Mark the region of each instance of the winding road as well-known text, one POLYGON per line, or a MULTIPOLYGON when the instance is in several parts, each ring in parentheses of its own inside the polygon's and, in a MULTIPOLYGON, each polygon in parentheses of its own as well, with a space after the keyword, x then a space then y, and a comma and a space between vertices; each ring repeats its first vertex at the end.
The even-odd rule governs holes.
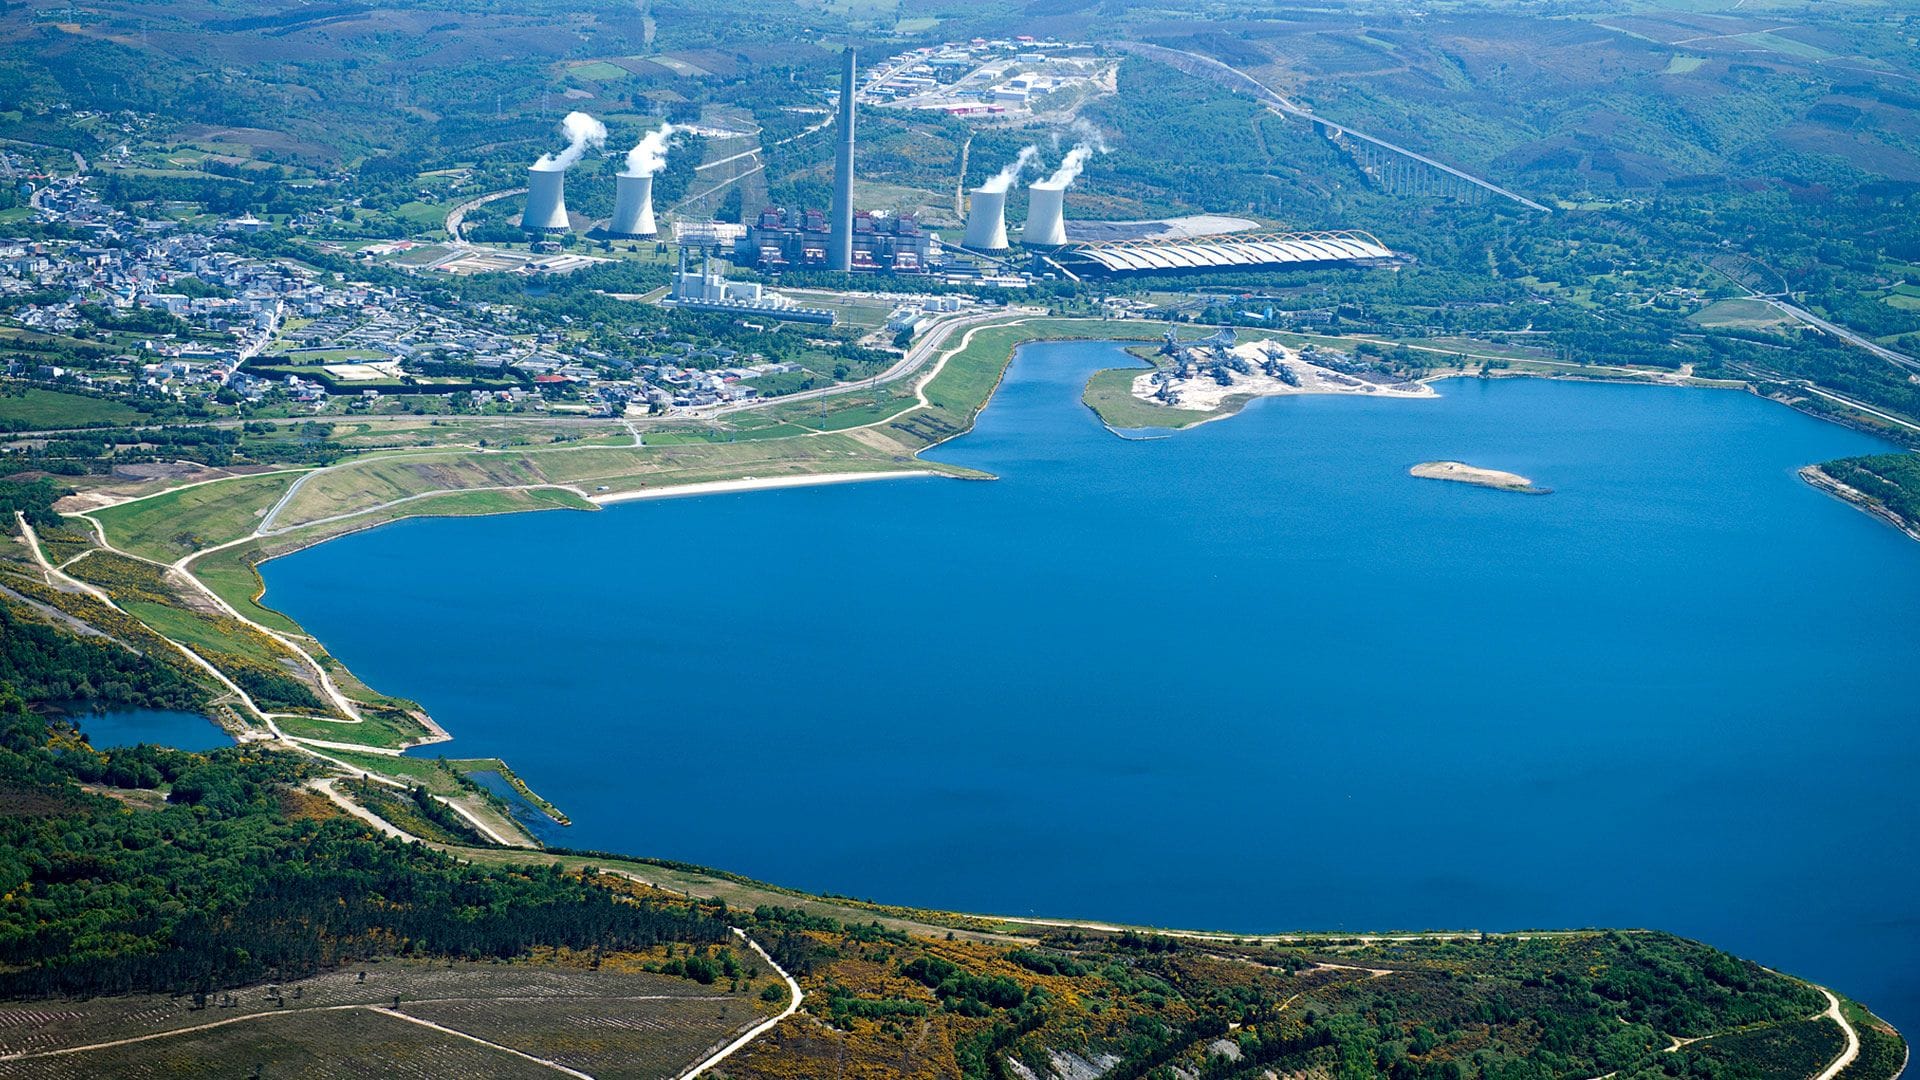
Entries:
POLYGON ((1828 1009, 1820 1015, 1827 1017, 1839 1025, 1845 1037, 1846 1045, 1841 1054, 1823 1071, 1816 1076, 1813 1080, 1833 1080, 1858 1058, 1861 1046, 1857 1031, 1845 1016, 1838 997, 1825 987, 1817 987, 1829 1002, 1828 1009))

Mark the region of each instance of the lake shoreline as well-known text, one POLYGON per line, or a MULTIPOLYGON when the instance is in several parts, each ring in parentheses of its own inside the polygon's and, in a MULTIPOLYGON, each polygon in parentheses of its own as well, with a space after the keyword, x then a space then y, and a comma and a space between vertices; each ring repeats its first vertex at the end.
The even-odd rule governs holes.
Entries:
MULTIPOLYGON (((583 758, 563 747, 556 747, 550 754, 525 741, 493 741, 500 732, 511 732, 511 726, 496 730, 488 712, 459 711, 459 722, 448 725, 461 731, 463 743, 469 736, 475 740, 471 753, 499 754, 519 763, 523 753, 533 755, 525 764, 531 770, 526 774, 536 785, 565 802, 578 821, 579 836, 565 839, 546 838, 552 843, 614 851, 643 851, 676 859, 709 865, 716 863, 748 872, 756 878, 798 885, 805 889, 897 898, 916 903, 931 901, 934 906, 986 912, 1001 911, 1056 914, 1062 912, 1112 916, 1115 923, 1156 923, 1167 926, 1221 926, 1236 927, 1283 926, 1328 927, 1340 925, 1378 927, 1382 926, 1467 925, 1476 918, 1495 925, 1585 925, 1584 918, 1591 917, 1596 925, 1632 925, 1637 918, 1641 925, 1670 926, 1691 934, 1723 942, 1729 946, 1764 958, 1787 970, 1806 970, 1822 976, 1840 976, 1824 963, 1810 964, 1791 949, 1762 948, 1763 942, 1747 941, 1735 935, 1729 939, 1724 929, 1716 930, 1713 922, 1690 922, 1668 913, 1622 907, 1619 911, 1589 912, 1584 909, 1551 909, 1535 903, 1506 902, 1485 904, 1469 903, 1464 899, 1452 904, 1450 911, 1443 903, 1430 913, 1416 909, 1431 905, 1378 903, 1370 907, 1365 903, 1333 910, 1335 897, 1321 889, 1318 902, 1310 897, 1284 897, 1274 902, 1279 905, 1277 910, 1255 910, 1261 905, 1230 903, 1148 904, 1143 900, 1130 904, 1124 902, 1118 907, 1101 906, 1107 910, 1093 912, 1088 910, 1084 896, 1077 899, 1063 889, 1052 889, 1044 882, 1011 890, 970 890, 965 886, 953 891, 946 890, 944 879, 916 884, 907 889, 886 880, 886 874, 865 884, 858 877, 842 876, 830 857, 813 864, 810 852, 795 853, 795 858, 768 857, 768 853, 758 850, 753 836, 730 835, 708 838, 708 828, 698 826, 688 831, 675 821, 678 814, 663 812, 638 833, 633 833, 624 825, 615 826, 607 815, 607 797, 621 802, 616 796, 602 797, 593 786, 594 782, 576 783, 575 769, 584 767, 590 771, 594 755, 583 758), (572 755, 576 764, 564 766, 560 759, 572 755)), ((864 523, 866 516, 858 508, 877 505, 896 506, 911 504, 918 509, 914 515, 903 519, 897 514, 885 515, 902 526, 872 533, 876 550, 907 551, 905 533, 918 533, 924 538, 931 535, 927 530, 943 531, 919 518, 919 511, 929 510, 929 504, 955 502, 978 509, 985 509, 989 504, 998 505, 1010 499, 1019 507, 1034 508, 1032 498, 1022 498, 1015 492, 1031 492, 1034 484, 1054 475, 1067 459, 1078 460, 1079 451, 1066 455, 1067 442, 1058 447, 1045 440, 1036 445, 1027 436, 1039 431, 1082 441, 1090 435, 1102 441, 1109 438, 1108 431, 1096 424, 1088 424, 1085 417, 1069 416, 1059 422, 1049 422, 1044 429, 1033 428, 1025 421, 1014 423, 1015 417, 1024 417, 1035 412, 1036 394, 1044 394, 1049 416, 1058 417, 1060 408, 1071 409, 1083 379, 1079 367, 1090 360, 1127 363, 1127 359, 1112 350, 1101 347, 1086 348, 1044 353, 1036 357, 1031 351, 1023 352, 1025 366, 1007 375, 1003 394, 997 394, 980 418, 979 429, 986 436, 983 442, 966 444, 939 455, 940 460, 977 470, 1017 476, 1022 480, 1018 485, 997 485, 976 489, 949 489, 942 485, 929 485, 924 489, 897 492, 887 489, 855 494, 852 490, 820 498, 830 501, 832 506, 848 508, 831 517, 835 519, 850 515, 864 523), (1032 464, 1016 473, 1013 469, 1015 461, 1026 462, 1030 459, 1032 464), (994 422, 1004 414, 1005 419, 994 422), (966 492, 957 496, 953 492, 966 492)), ((1295 445, 1298 437, 1313 433, 1326 446, 1346 446, 1350 441, 1375 446, 1378 452, 1370 454, 1393 472, 1403 475, 1410 462, 1421 460, 1423 449, 1429 455, 1443 446, 1432 439, 1453 430, 1454 424, 1448 417, 1455 411, 1475 409, 1472 403, 1484 398, 1494 402, 1515 399, 1543 402, 1529 410, 1548 417, 1558 416, 1567 410, 1557 407, 1547 407, 1547 403, 1560 402, 1563 396, 1541 383, 1531 390, 1526 390, 1516 383, 1501 387, 1479 382, 1461 384, 1452 396, 1457 400, 1445 413, 1435 409, 1405 411, 1352 405, 1320 405, 1257 410, 1243 418, 1248 421, 1260 421, 1254 430, 1244 437, 1224 429, 1211 430, 1202 438, 1169 443, 1158 452, 1149 454, 1128 453, 1122 456, 1127 463, 1112 479, 1130 490, 1137 490, 1144 483, 1150 483, 1139 470, 1170 456, 1186 456, 1176 447, 1185 446, 1192 452, 1212 446, 1214 454, 1224 454, 1228 460, 1245 463, 1254 459, 1248 455, 1257 455, 1259 460, 1267 460, 1286 445, 1295 445), (1401 436, 1393 447, 1378 447, 1379 439, 1391 436, 1392 432, 1377 436, 1369 431, 1371 418, 1378 418, 1401 436), (1267 436, 1291 432, 1290 436, 1275 443, 1267 436), (1266 413, 1273 413, 1278 419, 1265 419, 1266 413)), ((726 538, 740 535, 739 521, 759 521, 767 515, 749 508, 747 500, 715 500, 721 504, 697 510, 691 505, 660 512, 672 514, 671 521, 651 515, 620 515, 630 521, 624 526, 617 519, 589 524, 581 520, 568 524, 558 520, 544 524, 509 526, 503 523, 499 528, 519 537, 511 546, 532 542, 539 544, 538 537, 567 536, 564 550, 584 554, 596 547, 620 548, 624 545, 623 536, 654 533, 663 528, 692 537, 702 535, 702 518, 734 523, 713 534, 717 545, 702 541, 698 545, 701 550, 710 552, 719 565, 742 565, 751 554, 734 550, 734 543, 726 538), (693 514, 692 518, 682 517, 683 513, 693 514)), ((1637 395, 1587 392, 1577 394, 1578 401, 1586 403, 1581 411, 1612 416, 1615 403, 1623 407, 1625 417, 1640 416, 1642 429, 1679 409, 1681 415, 1692 415, 1703 410, 1712 413, 1734 412, 1746 417, 1755 406, 1743 406, 1739 400, 1723 400, 1720 405, 1707 407, 1697 404, 1702 399, 1723 397, 1718 395, 1637 395), (1680 401, 1689 398, 1694 399, 1695 405, 1681 408, 1680 401)), ((1565 513, 1577 513, 1589 501, 1585 495, 1571 504, 1535 504, 1498 499, 1458 498, 1434 498, 1431 493, 1424 496, 1415 491, 1412 496, 1414 504, 1430 506, 1434 504, 1463 506, 1473 519, 1463 531, 1469 534, 1485 531, 1474 523, 1489 518, 1504 520, 1517 516, 1526 520, 1537 520, 1536 506, 1548 509, 1548 517, 1561 517, 1565 513)), ((1543 459, 1525 451, 1531 442, 1523 439, 1519 453, 1508 449, 1504 443, 1484 443, 1463 437, 1455 450, 1453 443, 1443 444, 1462 456, 1489 462, 1521 464, 1543 459)), ((826 521, 815 521, 819 514, 812 509, 813 499, 753 500, 754 506, 768 506, 771 517, 783 519, 790 517, 805 523, 801 531, 808 534, 818 533, 823 527, 832 528, 826 521)), ((717 598, 702 594, 694 604, 671 598, 656 598, 663 610, 676 613, 669 621, 674 624, 669 643, 687 641, 690 634, 705 633, 701 629, 685 625, 684 614, 691 611, 710 611, 717 598)), ((461 539, 469 534, 458 530, 436 531, 429 536, 403 544, 383 543, 368 551, 380 551, 421 548, 447 554, 447 547, 466 548, 473 545, 461 539)), ((824 604, 809 591, 791 605, 781 605, 796 613, 797 624, 815 632, 818 622, 813 616, 823 612, 830 615, 840 610, 845 600, 835 593, 824 604)), ((1299 487, 1302 477, 1327 476, 1325 471, 1291 469, 1276 461, 1274 469, 1259 469, 1260 473, 1278 473, 1277 482, 1282 489, 1293 490, 1299 487)), ((772 716, 776 710, 750 700, 729 704, 728 709, 734 716, 750 721, 755 716, 772 716)), ((1566 471, 1558 461, 1549 472, 1556 485, 1587 492, 1593 485, 1582 484, 1578 471, 1566 471)), ((812 567, 835 567, 838 562, 822 562, 820 555, 849 550, 844 542, 821 552, 802 551, 797 557, 801 565, 812 567)), ((968 396, 977 400, 991 376, 983 364, 975 364, 968 396)), ((1776 497, 1784 486, 1788 502, 1793 498, 1792 491, 1798 485, 1782 485, 1777 465, 1768 465, 1763 481, 1771 484, 1776 497)), ((330 636, 339 622, 322 620, 323 613, 334 604, 314 609, 311 613, 315 621, 308 624, 330 636)), ((427 699, 442 705, 451 716, 464 699, 457 691, 452 697, 437 692, 427 699)), ((713 685, 712 676, 701 667, 680 676, 691 684, 713 685)), ((1419 485, 1409 485, 1387 473, 1380 473, 1381 483, 1385 489, 1399 489, 1403 494, 1419 485)), ((1464 538, 1440 534, 1428 541, 1443 544, 1443 551, 1450 553, 1464 538)), ((1263 502, 1275 514, 1287 512, 1294 502, 1268 499, 1263 502)), ((1814 439, 1822 446, 1821 453, 1827 455, 1860 451, 1845 445, 1826 449, 1827 440, 1814 439)), ((1531 431, 1529 426, 1503 423, 1488 428, 1490 432, 1531 431)), ((1337 610, 1301 599, 1297 606, 1285 610, 1337 610)), ((653 662, 670 665, 680 672, 674 653, 660 653, 653 662)), ((443 572, 455 574, 464 581, 471 574, 460 565, 442 566, 443 572)), ((1296 633, 1288 639, 1308 642, 1326 640, 1325 635, 1296 633)), ((706 615, 701 617, 734 626, 743 625, 737 616, 725 617, 706 615)), ((818 699, 819 695, 790 688, 784 692, 809 701, 818 699)), ((1797 431, 1804 431, 1787 421, 1798 419, 1786 414, 1776 414, 1776 422, 1797 431)), ((651 702, 648 707, 674 713, 683 706, 651 702)), ((582 665, 596 666, 591 654, 574 654, 575 661, 582 665)), ((1616 491, 1617 485, 1598 490, 1606 497, 1631 498, 1616 491)), ((790 629, 784 621, 773 628, 784 641, 790 629)), ((663 808, 677 804, 677 797, 667 794, 660 796, 663 808)), ((420 684, 409 682, 405 688, 426 691, 438 683, 420 684)), ((1180 520, 1192 522, 1209 520, 1194 513, 1185 513, 1180 520)), ((1833 518, 1840 517, 1839 527, 1846 528, 1845 515, 1825 515, 1828 525, 1833 525, 1833 518)), ((1301 505, 1320 505, 1321 499, 1301 497, 1301 505)), ((675 752, 670 741, 655 751, 663 754, 675 752)), ((652 640, 652 631, 635 634, 635 640, 652 640)), ((1176 760, 1156 767, 1171 769, 1184 766, 1176 760)), ((1383 566, 1405 565, 1389 558, 1377 562, 1383 566)), ((752 690, 737 683, 721 683, 733 689, 752 690)), ((1103 487, 1069 489, 1089 492, 1108 490, 1103 487)), ((281 582, 276 578, 274 597, 280 599, 281 582)), ((788 667, 781 667, 781 679, 793 675, 788 667)), ((802 675, 816 666, 809 663, 800 665, 802 675)), ((750 527, 744 532, 757 535, 765 530, 750 527)), ((870 535, 863 525, 855 533, 864 537, 870 535)), ((1453 559, 1447 565, 1476 565, 1453 559)), ((1751 477, 1762 474, 1743 469, 1743 475, 1751 477)), ((351 643, 343 637, 338 644, 344 649, 351 643)), ((363 560, 356 558, 347 560, 327 560, 358 563, 363 560)), ((400 559, 395 565, 409 564, 412 559, 400 559)), ((607 747, 602 753, 619 752, 615 747, 607 747)), ((872 774, 859 768, 860 775, 871 778, 872 774)), ((1565 389, 1570 396, 1576 388, 1568 385, 1565 389)), ((1531 470, 1536 475, 1547 476, 1548 472, 1531 470)), ((1078 550, 1092 550, 1088 545, 1079 545, 1078 550)), ((1071 445, 1084 448, 1087 444, 1083 441, 1071 445)), ((388 670, 404 670, 387 663, 388 670)), ((484 536, 497 535, 490 527, 484 536)), ((963 514, 957 521, 973 520, 963 514)), ((590 737, 588 730, 583 728, 582 737, 590 737)), ((782 535, 790 535, 790 530, 780 529, 782 535)), ((303 572, 300 576, 304 580, 312 576, 303 572)), ((1199 513, 1218 513, 1216 508, 1199 513)), ((575 620, 565 618, 564 623, 571 625, 575 620)), ((1741 455, 1740 460, 1745 461, 1752 455, 1741 455)), ((816 575, 801 575, 803 581, 816 575)), ((671 732, 660 736, 671 740, 671 732)), ((1616 473, 1618 466, 1606 466, 1616 473)), ((1803 510, 1806 497, 1800 496, 1803 510)), ((1800 456, 1800 462, 1813 459, 1800 456)), ((1629 439, 1628 448, 1637 444, 1629 439)), ((601 708, 600 713, 615 715, 601 708)), ((363 655, 357 650, 349 655, 363 655)), ((838 571, 826 577, 837 577, 838 571)), ((741 736, 752 741, 752 735, 741 736)), ((1344 806, 1337 803, 1327 803, 1332 806, 1344 806)), ((1868 984, 1858 983, 1864 990, 1868 984)), ((771 750, 776 757, 781 752, 771 750)), ((834 528, 836 537, 841 530, 834 528)), ((1298 595, 1290 590, 1288 596, 1298 595)), ((1020 520, 1035 521, 1029 517, 1020 520)), ((1366 687, 1355 688, 1364 692, 1366 687)))
POLYGON ((794 488, 938 476, 942 474, 926 470, 903 469, 892 471, 805 474, 779 477, 745 477, 735 480, 720 480, 594 495, 587 500, 600 507, 639 501, 794 488))
POLYGON ((1807 465, 1796 471, 1799 477, 1809 485, 1900 531, 1912 540, 1920 541, 1920 522, 1910 521, 1859 490, 1830 476, 1818 465, 1807 465))

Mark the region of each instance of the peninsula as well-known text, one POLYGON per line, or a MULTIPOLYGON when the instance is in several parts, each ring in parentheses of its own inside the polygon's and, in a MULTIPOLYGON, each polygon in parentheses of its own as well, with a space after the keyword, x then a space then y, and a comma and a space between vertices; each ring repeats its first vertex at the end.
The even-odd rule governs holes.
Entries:
POLYGON ((1920 540, 1920 456, 1906 453, 1862 456, 1840 459, 1802 468, 1798 473, 1806 482, 1895 527, 1911 538, 1920 540))

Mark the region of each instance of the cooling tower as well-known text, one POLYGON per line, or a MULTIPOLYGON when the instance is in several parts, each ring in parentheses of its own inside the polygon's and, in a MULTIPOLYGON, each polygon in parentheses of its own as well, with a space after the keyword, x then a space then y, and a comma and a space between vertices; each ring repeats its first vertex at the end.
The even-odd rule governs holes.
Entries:
POLYGON ((1005 207, 1007 192, 1004 187, 998 190, 976 189, 971 194, 968 217, 963 242, 964 247, 981 251, 1003 251, 1009 244, 1005 220, 1005 207))
POLYGON ((541 168, 536 165, 528 170, 529 188, 527 205, 522 220, 522 228, 528 231, 566 231, 570 225, 564 202, 564 168, 541 168))
POLYGON ((1066 243, 1063 213, 1065 185, 1054 185, 1047 181, 1040 181, 1030 185, 1028 214, 1022 237, 1025 246, 1058 247, 1066 243))
POLYGON ((854 213, 852 189, 855 131, 855 51, 850 47, 845 51, 838 119, 838 144, 836 157, 830 238, 827 254, 827 265, 829 270, 846 271, 851 269, 854 213))
POLYGON ((616 203, 607 231, 613 236, 639 238, 651 238, 658 234, 652 202, 652 176, 622 173, 616 176, 616 203))

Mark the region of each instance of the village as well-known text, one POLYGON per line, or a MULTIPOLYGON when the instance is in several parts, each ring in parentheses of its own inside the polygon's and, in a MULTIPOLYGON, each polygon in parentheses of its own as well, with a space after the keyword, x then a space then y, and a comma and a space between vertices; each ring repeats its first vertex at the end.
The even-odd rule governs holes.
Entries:
POLYGON ((404 396, 415 411, 436 396, 455 412, 546 411, 607 416, 707 409, 757 399, 764 392, 751 381, 799 373, 801 366, 639 325, 629 329, 637 347, 621 357, 585 346, 560 329, 541 326, 505 303, 435 304, 420 289, 355 280, 290 259, 249 254, 241 240, 262 231, 265 224, 247 215, 208 227, 136 218, 102 203, 83 180, 53 181, 32 194, 35 216, 84 239, 0 240, 0 296, 19 331, 43 347, 6 361, 5 374, 34 381, 156 398, 285 409, 290 416, 379 409, 383 397, 404 396))

